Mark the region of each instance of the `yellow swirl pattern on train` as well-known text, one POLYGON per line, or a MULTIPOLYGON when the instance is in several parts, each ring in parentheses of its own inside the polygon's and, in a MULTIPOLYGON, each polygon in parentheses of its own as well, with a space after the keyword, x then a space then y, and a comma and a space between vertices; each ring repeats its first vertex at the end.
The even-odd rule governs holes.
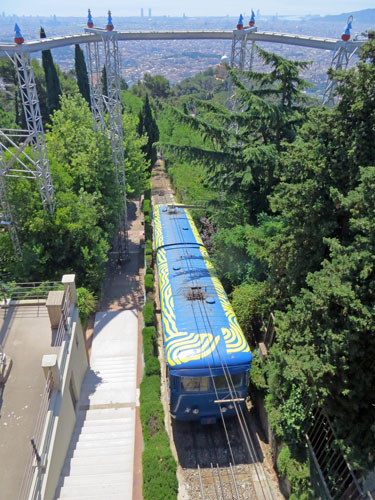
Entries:
POLYGON ((230 326, 229 330, 222 327, 222 331, 226 347, 228 353, 241 352, 249 352, 250 350, 231 305, 220 281, 217 277, 214 267, 209 258, 207 251, 204 246, 200 236, 190 214, 185 209, 186 216, 189 222, 190 226, 198 244, 200 245, 200 251, 212 280, 212 282, 219 299, 230 326))
POLYGON ((158 272, 161 306, 163 311, 162 318, 163 323, 164 339, 166 346, 166 355, 169 365, 173 366, 195 360, 201 359, 208 356, 215 350, 220 339, 220 336, 213 337, 213 335, 208 333, 195 333, 179 332, 176 323, 176 318, 174 310, 174 304, 169 276, 168 263, 165 249, 163 247, 164 242, 160 217, 160 206, 155 206, 153 214, 154 218, 153 222, 154 226, 155 244, 157 251, 158 272))

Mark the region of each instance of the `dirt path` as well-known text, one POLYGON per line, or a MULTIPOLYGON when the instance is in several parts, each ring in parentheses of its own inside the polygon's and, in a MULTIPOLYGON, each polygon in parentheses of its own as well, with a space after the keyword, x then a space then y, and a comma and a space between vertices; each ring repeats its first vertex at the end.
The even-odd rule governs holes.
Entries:
MULTIPOLYGON (((144 302, 144 255, 143 251, 144 241, 144 227, 142 223, 143 217, 139 201, 131 201, 128 207, 128 236, 130 261, 118 266, 117 258, 111 257, 107 265, 106 275, 102 297, 97 306, 97 311, 116 311, 132 309, 136 309, 138 313, 138 345, 137 368, 137 400, 135 434, 133 492, 133 500, 142 500, 142 466, 141 461, 143 445, 142 432, 139 413, 139 389, 142 377, 142 328, 143 324, 142 309, 144 302)), ((86 333, 87 347, 90 355, 94 321, 94 315, 90 319, 86 333)))

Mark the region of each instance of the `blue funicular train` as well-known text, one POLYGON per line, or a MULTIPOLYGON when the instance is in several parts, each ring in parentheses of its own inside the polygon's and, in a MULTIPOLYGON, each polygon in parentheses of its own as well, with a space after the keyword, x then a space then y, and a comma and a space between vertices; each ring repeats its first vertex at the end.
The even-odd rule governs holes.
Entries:
POLYGON ((195 225, 189 213, 184 207, 176 205, 155 205, 153 213, 154 236, 160 296, 165 355, 170 387, 170 410, 172 417, 178 420, 196 420, 206 424, 215 422, 223 417, 233 416, 244 403, 247 393, 248 378, 252 357, 248 345, 224 290, 217 276, 195 225))

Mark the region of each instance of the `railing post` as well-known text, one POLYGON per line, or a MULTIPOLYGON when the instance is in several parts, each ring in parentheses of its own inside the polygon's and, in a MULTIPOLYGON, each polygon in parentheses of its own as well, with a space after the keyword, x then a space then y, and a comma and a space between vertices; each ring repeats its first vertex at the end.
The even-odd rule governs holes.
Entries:
POLYGON ((57 354, 51 354, 49 355, 43 355, 42 362, 42 366, 46 380, 48 380, 49 372, 51 375, 53 384, 53 388, 60 391, 60 377, 57 359, 57 354))
POLYGON ((71 304, 77 305, 77 295, 75 283, 75 274, 67 274, 62 276, 62 284, 64 284, 64 289, 67 293, 69 289, 71 300, 71 304))

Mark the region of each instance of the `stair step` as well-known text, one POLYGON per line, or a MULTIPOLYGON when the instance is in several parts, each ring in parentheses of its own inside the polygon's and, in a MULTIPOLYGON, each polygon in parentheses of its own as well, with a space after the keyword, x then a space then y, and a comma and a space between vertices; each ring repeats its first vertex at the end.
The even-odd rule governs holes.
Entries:
MULTIPOLYGON (((133 458, 125 449, 120 455, 118 449, 109 449, 110 453, 107 455, 93 455, 74 457, 67 457, 66 464, 65 462, 64 469, 68 463, 72 470, 75 470, 75 467, 90 466, 96 466, 100 460, 106 464, 126 463, 133 458), (104 461, 102 458, 106 457, 104 461)), ((106 448, 105 451, 109 451, 106 448)))
POLYGON ((128 477, 130 478, 121 483, 111 484, 112 483, 86 484, 78 484, 66 486, 62 488, 59 496, 59 500, 69 500, 74 497, 90 499, 97 498, 108 500, 112 499, 112 495, 122 495, 122 500, 131 500, 132 486, 132 477, 128 477))
POLYGON ((64 477, 63 489, 67 488, 71 486, 83 486, 85 485, 90 486, 99 485, 101 486, 105 484, 108 485, 126 484, 127 479, 131 472, 125 472, 120 474, 112 473, 105 474, 105 473, 93 475, 69 476, 64 477))
MULTIPOLYGON (((77 496, 74 494, 64 498, 60 496, 56 497, 56 500, 103 500, 102 494, 96 495, 92 492, 89 497, 85 496, 77 496)), ((122 493, 117 494, 113 493, 110 496, 106 497, 106 500, 131 500, 131 496, 129 491, 129 495, 127 496, 122 493)))
POLYGON ((90 431, 82 433, 78 431, 75 431, 72 436, 72 440, 78 437, 80 442, 85 442, 89 441, 94 440, 102 442, 102 441, 119 439, 119 440, 124 439, 130 434, 132 434, 132 429, 124 429, 120 431, 113 430, 115 431, 108 431, 110 430, 99 432, 90 432, 90 431))
POLYGON ((100 476, 108 474, 117 474, 119 475, 126 474, 129 469, 129 463, 131 464, 133 460, 133 457, 129 457, 128 461, 120 460, 110 463, 107 462, 103 463, 98 463, 98 460, 94 465, 93 463, 82 465, 78 465, 75 463, 70 462, 63 467, 62 471, 61 476, 67 477, 78 476, 90 476, 95 475, 100 476))
POLYGON ((84 417, 86 421, 98 420, 119 419, 126 419, 133 418, 131 408, 101 408, 103 409, 81 410, 78 412, 77 419, 83 418, 84 417))
POLYGON ((69 448, 65 459, 81 459, 89 457, 94 457, 98 459, 101 457, 112 457, 117 455, 121 457, 124 453, 129 454, 131 449, 131 453, 133 454, 134 442, 123 445, 117 446, 99 447, 95 448, 91 447, 77 448, 69 448))
POLYGON ((107 425, 105 421, 103 425, 98 424, 97 420, 93 422, 97 422, 97 425, 86 425, 84 422, 82 426, 76 426, 73 435, 83 435, 89 433, 98 433, 117 432, 121 432, 129 429, 130 421, 111 422, 107 425))
POLYGON ((123 438, 121 439, 108 439, 100 440, 99 444, 97 440, 89 440, 80 442, 76 442, 72 444, 70 444, 68 449, 69 451, 74 450, 87 448, 88 449, 95 449, 103 447, 109 448, 112 447, 118 448, 123 447, 129 447, 133 440, 132 438, 125 439, 123 438))

